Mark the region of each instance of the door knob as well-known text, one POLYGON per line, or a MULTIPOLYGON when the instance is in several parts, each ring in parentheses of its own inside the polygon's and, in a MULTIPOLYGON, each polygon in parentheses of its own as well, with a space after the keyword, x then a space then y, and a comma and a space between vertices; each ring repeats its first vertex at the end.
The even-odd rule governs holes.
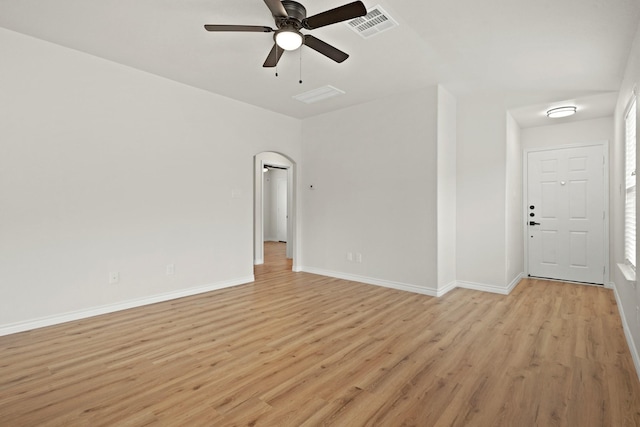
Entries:
POLYGON ((530 226, 539 225, 541 224, 539 223, 534 221, 530 221, 529 224, 530 226))

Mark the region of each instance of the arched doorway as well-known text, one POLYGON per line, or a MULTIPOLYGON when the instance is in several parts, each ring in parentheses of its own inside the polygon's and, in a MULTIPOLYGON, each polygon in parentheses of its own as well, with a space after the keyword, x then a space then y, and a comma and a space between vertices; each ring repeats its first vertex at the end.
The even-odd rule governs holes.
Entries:
POLYGON ((264 252, 265 230, 264 215, 265 202, 264 198, 265 190, 264 170, 276 169, 286 172, 286 257, 292 259, 293 270, 296 271, 297 245, 297 224, 296 220, 297 216, 296 177, 296 166, 295 162, 286 156, 275 152, 263 152, 254 156, 254 265, 258 265, 264 263, 264 252))

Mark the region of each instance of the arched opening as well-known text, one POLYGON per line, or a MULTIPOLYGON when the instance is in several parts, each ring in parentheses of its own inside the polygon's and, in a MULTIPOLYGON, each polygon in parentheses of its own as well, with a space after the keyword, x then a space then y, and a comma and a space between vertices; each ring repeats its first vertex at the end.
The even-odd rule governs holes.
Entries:
POLYGON ((297 237, 296 222, 297 214, 296 191, 296 163, 286 156, 275 152, 261 152, 254 157, 254 265, 259 265, 264 263, 265 230, 270 234, 266 237, 270 240, 282 241, 285 235, 286 247, 286 257, 292 260, 293 271, 296 271, 297 237), (274 178, 274 182, 265 180, 265 176, 274 178), (269 223, 265 223, 265 216, 267 217, 269 223), (265 215, 265 206, 269 210, 265 215), (286 180, 286 185, 281 181, 286 180))

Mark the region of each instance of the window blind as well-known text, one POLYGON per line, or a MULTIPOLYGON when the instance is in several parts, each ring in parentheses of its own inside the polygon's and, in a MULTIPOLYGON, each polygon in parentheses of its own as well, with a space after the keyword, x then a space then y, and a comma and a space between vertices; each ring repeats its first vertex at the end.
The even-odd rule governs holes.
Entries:
POLYGON ((625 186, 626 190, 625 205, 625 254, 626 262, 635 268, 636 266, 636 100, 635 93, 625 117, 625 186))

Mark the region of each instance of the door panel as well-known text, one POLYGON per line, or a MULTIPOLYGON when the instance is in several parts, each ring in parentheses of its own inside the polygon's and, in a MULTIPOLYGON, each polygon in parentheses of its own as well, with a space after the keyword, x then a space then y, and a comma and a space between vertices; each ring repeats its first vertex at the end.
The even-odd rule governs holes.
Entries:
POLYGON ((540 234, 542 251, 541 258, 541 263, 549 265, 557 266, 558 262, 557 255, 558 240, 557 232, 553 230, 542 230, 540 234))
POLYGON ((592 283, 604 283, 604 153, 602 145, 584 147, 541 151, 528 153, 528 174, 527 191, 528 203, 527 222, 532 221, 535 225, 528 225, 528 263, 529 275, 533 276, 592 283))
POLYGON ((587 219, 587 213, 588 209, 587 202, 587 181, 581 180, 578 180, 569 182, 569 218, 573 220, 578 219, 587 219))
POLYGON ((586 268, 588 256, 587 252, 588 242, 588 234, 585 232, 572 231, 574 232, 570 232, 570 267, 577 267, 586 268))

